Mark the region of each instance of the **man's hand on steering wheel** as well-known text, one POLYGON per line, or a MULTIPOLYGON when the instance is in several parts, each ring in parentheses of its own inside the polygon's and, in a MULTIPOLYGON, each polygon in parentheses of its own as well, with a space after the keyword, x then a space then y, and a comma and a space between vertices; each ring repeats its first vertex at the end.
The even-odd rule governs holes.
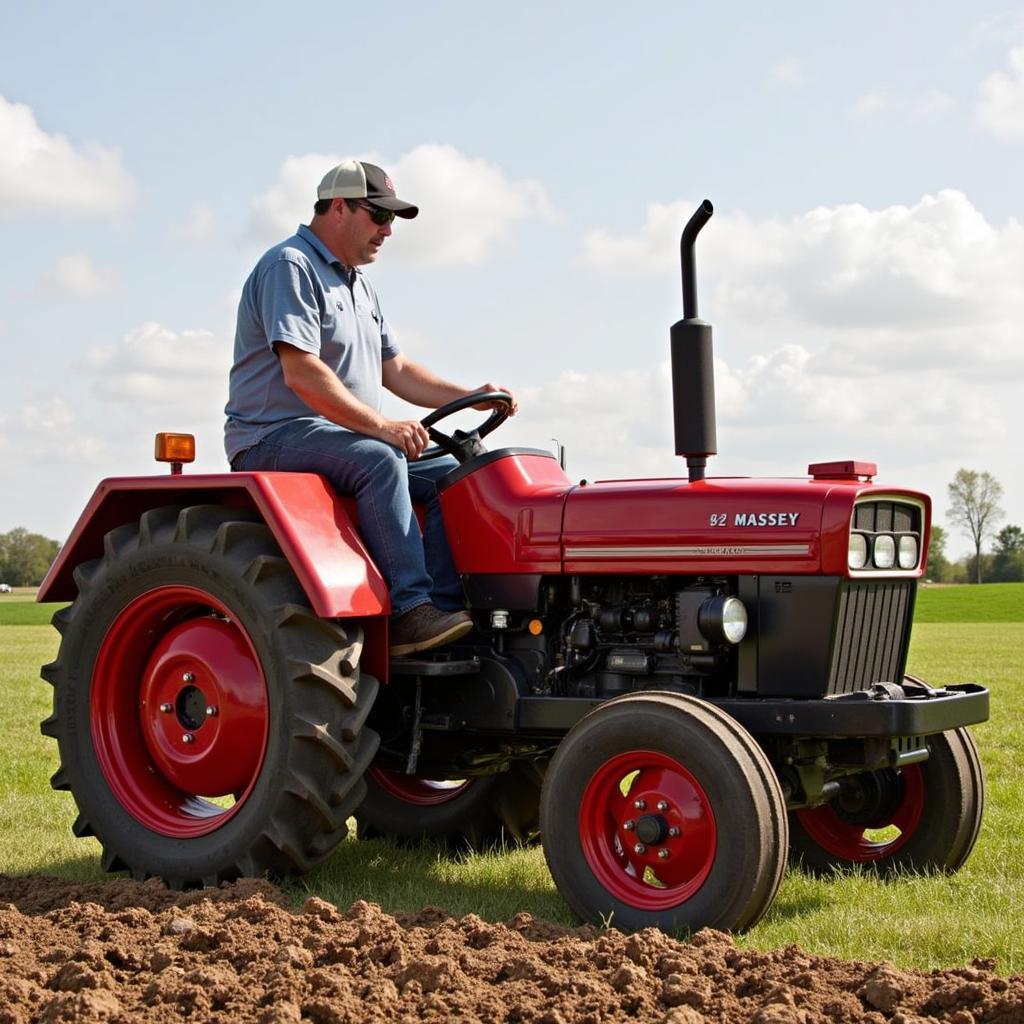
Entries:
POLYGON ((514 393, 510 388, 492 383, 485 383, 471 390, 467 394, 482 392, 502 392, 508 394, 512 400, 510 404, 499 401, 484 402, 471 406, 477 410, 486 411, 494 409, 507 404, 509 416, 515 415, 518 410, 518 403, 514 393))
POLYGON ((432 411, 420 421, 435 445, 420 453, 421 460, 427 461, 450 453, 462 464, 485 451, 480 442, 518 408, 512 393, 488 384, 489 390, 470 392, 432 411), (458 430, 450 435, 437 428, 435 424, 453 414, 468 408, 491 411, 486 420, 473 430, 468 432, 458 430))

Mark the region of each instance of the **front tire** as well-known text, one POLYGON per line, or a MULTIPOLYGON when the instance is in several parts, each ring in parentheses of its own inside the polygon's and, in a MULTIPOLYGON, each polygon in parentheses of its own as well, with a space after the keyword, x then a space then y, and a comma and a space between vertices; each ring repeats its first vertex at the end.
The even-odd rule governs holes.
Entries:
POLYGON ((985 799, 984 775, 974 740, 965 727, 928 737, 929 759, 900 769, 884 769, 848 780, 846 791, 829 804, 792 813, 790 825, 792 862, 820 875, 858 865, 884 873, 913 872, 954 872, 964 863, 974 846, 980 831, 985 799))
POLYGON ((638 693, 611 700, 584 717, 562 740, 546 776, 541 798, 541 837, 548 865, 560 894, 585 921, 631 930, 654 926, 671 933, 707 927, 736 930, 752 926, 771 905, 783 875, 787 845, 787 820, 782 792, 767 758, 747 731, 728 715, 693 697, 667 693, 638 693))
POLYGON ((53 618, 62 639, 57 659, 41 671, 54 688, 54 711, 41 730, 58 741, 61 764, 51 785, 72 792, 80 812, 73 828, 76 835, 95 835, 102 845, 104 870, 129 870, 138 880, 160 875, 173 887, 212 885, 241 876, 284 876, 307 871, 326 858, 346 833, 346 820, 366 791, 361 777, 376 752, 378 738, 364 723, 377 690, 377 680, 358 671, 363 631, 317 617, 267 527, 247 511, 216 506, 156 509, 106 535, 103 557, 76 568, 77 600, 53 618))

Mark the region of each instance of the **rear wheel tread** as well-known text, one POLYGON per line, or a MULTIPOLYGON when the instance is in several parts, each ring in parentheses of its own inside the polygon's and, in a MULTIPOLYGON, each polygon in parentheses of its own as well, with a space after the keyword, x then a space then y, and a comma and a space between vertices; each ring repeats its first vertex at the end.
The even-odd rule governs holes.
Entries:
POLYGON ((74 605, 71 604, 57 610, 53 615, 51 619, 51 623, 58 633, 63 636, 72 620, 74 605))
POLYGON ((329 724, 305 717, 297 715, 292 718, 292 735, 297 738, 309 741, 328 754, 339 769, 346 772, 350 771, 354 765, 354 758, 348 749, 330 733, 329 724))
POLYGON ((104 560, 108 562, 124 557, 131 551, 138 547, 139 535, 136 524, 124 524, 108 532, 103 538, 104 552, 104 560))
POLYGON ((293 679, 297 682, 309 683, 330 689, 342 700, 347 708, 354 708, 357 702, 357 693, 354 686, 324 665, 320 665, 305 661, 291 661, 289 665, 293 679))
POLYGON ((178 506, 165 506, 148 510, 141 515, 138 525, 139 547, 149 546, 160 541, 167 541, 173 538, 180 511, 178 506))
POLYGON ((78 838, 95 837, 95 832, 91 823, 83 814, 79 813, 72 825, 71 829, 73 834, 78 838))
POLYGON ((83 594, 87 593, 92 588, 95 578, 101 569, 102 563, 100 559, 95 559, 79 564, 73 571, 73 578, 79 593, 83 594))

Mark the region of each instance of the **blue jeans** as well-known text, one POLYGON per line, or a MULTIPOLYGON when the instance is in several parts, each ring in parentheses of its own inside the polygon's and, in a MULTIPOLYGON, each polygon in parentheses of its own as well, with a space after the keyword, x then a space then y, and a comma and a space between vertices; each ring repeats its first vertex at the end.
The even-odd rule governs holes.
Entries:
POLYGON ((388 586, 394 617, 428 601, 447 611, 465 608, 465 596, 448 547, 435 483, 458 464, 450 455, 422 463, 409 463, 402 452, 390 444, 339 427, 320 417, 303 417, 279 427, 234 459, 233 468, 239 471, 287 471, 320 473, 339 494, 354 496, 358 510, 360 534, 388 586), (413 509, 413 501, 426 505, 425 526, 422 537, 413 509))

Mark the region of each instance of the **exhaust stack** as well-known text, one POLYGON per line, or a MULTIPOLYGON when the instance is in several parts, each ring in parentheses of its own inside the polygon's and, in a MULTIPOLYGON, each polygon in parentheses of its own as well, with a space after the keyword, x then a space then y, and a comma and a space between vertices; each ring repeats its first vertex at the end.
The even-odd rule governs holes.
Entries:
POLYGON ((708 456, 717 453, 712 331, 711 325, 698 318, 697 312, 694 246, 697 235, 713 214, 713 205, 705 199, 685 226, 681 236, 680 249, 684 318, 673 325, 670 332, 673 404, 676 454, 686 457, 690 483, 703 480, 708 456))

